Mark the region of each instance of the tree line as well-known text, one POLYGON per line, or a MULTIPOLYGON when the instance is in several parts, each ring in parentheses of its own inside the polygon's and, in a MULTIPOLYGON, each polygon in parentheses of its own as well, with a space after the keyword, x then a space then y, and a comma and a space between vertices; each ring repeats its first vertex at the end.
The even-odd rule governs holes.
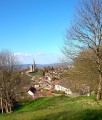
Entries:
POLYGON ((1 51, 0 52, 0 109, 2 110, 2 114, 4 111, 7 113, 12 111, 13 103, 13 102, 17 95, 18 94, 21 92, 22 84, 23 86, 24 81, 22 81, 21 76, 21 66, 19 65, 19 61, 17 59, 14 55, 14 54, 7 50, 3 50, 1 51))
POLYGON ((63 49, 63 52, 66 57, 71 59, 74 61, 74 65, 76 70, 76 75, 78 72, 78 75, 76 79, 78 79, 79 76, 83 81, 87 80, 88 84, 95 84, 96 90, 97 90, 97 94, 96 98, 97 100, 101 100, 102 98, 102 0, 79 0, 78 4, 75 8, 76 11, 75 12, 74 18, 72 21, 70 26, 67 30, 65 42, 63 49))

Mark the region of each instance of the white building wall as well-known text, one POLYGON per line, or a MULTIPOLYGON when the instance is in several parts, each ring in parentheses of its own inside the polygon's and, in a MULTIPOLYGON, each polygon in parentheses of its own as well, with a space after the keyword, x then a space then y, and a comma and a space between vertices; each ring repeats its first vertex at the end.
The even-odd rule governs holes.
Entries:
POLYGON ((55 90, 58 90, 56 91, 61 90, 61 86, 57 85, 55 85, 55 90))
POLYGON ((59 85, 55 85, 55 90, 59 91, 63 91, 67 94, 72 94, 72 91, 69 89, 59 85))
POLYGON ((72 91, 70 89, 66 89, 65 92, 67 94, 72 94, 72 91))
POLYGON ((34 96, 34 95, 29 89, 28 93, 29 95, 34 96))

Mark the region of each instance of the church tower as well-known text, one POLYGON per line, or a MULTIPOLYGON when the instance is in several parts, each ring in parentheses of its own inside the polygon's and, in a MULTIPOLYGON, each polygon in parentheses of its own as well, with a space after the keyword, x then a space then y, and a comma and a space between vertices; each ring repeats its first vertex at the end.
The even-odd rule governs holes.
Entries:
POLYGON ((32 71, 34 72, 36 70, 36 66, 34 58, 33 60, 32 71))

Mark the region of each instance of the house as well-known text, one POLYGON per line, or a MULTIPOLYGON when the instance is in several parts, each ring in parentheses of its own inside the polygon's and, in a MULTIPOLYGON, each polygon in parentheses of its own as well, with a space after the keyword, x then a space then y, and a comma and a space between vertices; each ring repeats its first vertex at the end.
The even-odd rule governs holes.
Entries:
POLYGON ((47 90, 51 90, 52 86, 49 84, 45 84, 45 86, 43 88, 47 90))
POLYGON ((63 91, 64 92, 68 95, 70 95, 74 97, 77 96, 81 95, 85 95, 89 96, 90 94, 90 87, 89 86, 85 84, 79 85, 77 84, 76 86, 76 82, 72 80, 65 79, 58 81, 55 85, 55 90, 59 91, 63 91))
POLYGON ((35 83, 34 87, 35 85, 35 88, 39 88, 40 86, 40 84, 39 83, 35 83))
POLYGON ((50 84, 52 77, 53 76, 49 73, 46 73, 45 76, 45 81, 49 82, 50 84))
POLYGON ((52 90, 55 90, 55 86, 58 82, 59 84, 59 80, 55 80, 51 82, 52 90))
POLYGON ((31 87, 28 92, 29 95, 33 97, 35 96, 33 95, 35 95, 37 91, 36 88, 32 87, 31 87))
POLYGON ((68 87, 68 83, 67 85, 63 80, 60 81, 55 84, 55 90, 60 91, 62 91, 66 93, 67 94, 71 95, 72 93, 72 92, 69 86, 68 87))

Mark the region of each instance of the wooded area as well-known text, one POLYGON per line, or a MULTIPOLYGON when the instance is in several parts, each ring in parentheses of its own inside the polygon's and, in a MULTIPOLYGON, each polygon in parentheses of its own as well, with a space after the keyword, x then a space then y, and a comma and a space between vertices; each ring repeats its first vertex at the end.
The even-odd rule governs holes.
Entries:
POLYGON ((2 111, 3 114, 3 109, 5 109, 6 113, 10 112, 12 111, 13 101, 15 97, 19 91, 19 88, 21 84, 20 72, 20 68, 19 63, 15 57, 11 52, 6 50, 2 50, 0 53, 0 92, 1 106, 0 104, 2 111))
MULTIPOLYGON (((80 78, 84 80, 83 77, 87 76, 89 84, 90 83, 94 82, 96 80, 97 92, 97 100, 98 100, 102 99, 102 0, 80 0, 78 3, 77 7, 76 5, 76 10, 74 18, 71 23, 70 28, 67 29, 66 37, 65 41, 65 45, 63 51, 64 55, 68 58, 71 57, 69 58, 73 59, 75 63, 77 60, 77 67, 81 67, 81 69, 80 69, 82 73, 80 78), (90 51, 85 53, 84 51, 90 51), (78 65, 78 62, 80 62, 80 65, 78 65), (90 80, 90 76, 91 74, 91 78, 90 80), (87 67, 87 68, 85 67, 86 65, 87 67), (97 79, 95 78, 99 78, 97 79), (86 54, 87 53, 89 54, 86 54), (78 60, 79 59, 81 60, 78 60)), ((78 73, 78 70, 77 71, 78 73)))

